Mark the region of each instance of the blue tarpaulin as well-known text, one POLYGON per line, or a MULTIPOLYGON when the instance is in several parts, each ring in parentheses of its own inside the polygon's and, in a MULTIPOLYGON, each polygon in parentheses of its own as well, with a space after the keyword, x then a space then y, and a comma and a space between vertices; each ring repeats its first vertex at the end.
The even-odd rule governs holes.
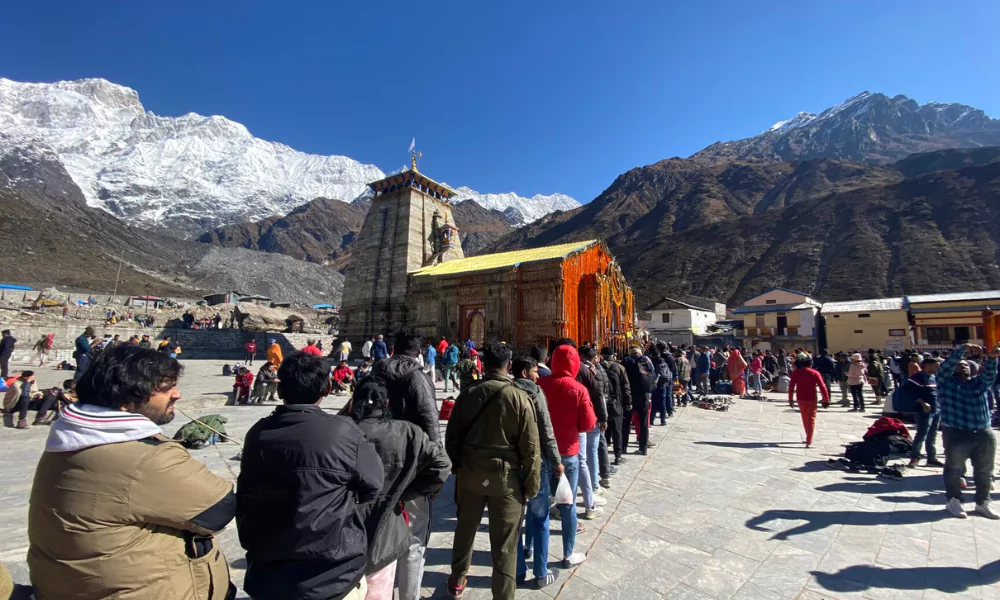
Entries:
POLYGON ((314 309, 331 309, 335 306, 334 305, 327 303, 323 304, 316 304, 312 305, 313 310, 314 309))
POLYGON ((0 289, 5 290, 30 291, 34 291, 32 287, 26 286, 10 284, 0 283, 0 289))

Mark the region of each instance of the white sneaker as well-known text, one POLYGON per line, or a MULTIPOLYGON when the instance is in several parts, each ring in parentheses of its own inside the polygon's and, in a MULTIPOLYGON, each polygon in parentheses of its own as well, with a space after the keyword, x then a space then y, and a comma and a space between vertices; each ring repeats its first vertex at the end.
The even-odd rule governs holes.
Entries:
POLYGON ((602 497, 605 496, 605 492, 604 488, 598 487, 593 490, 594 495, 602 497))
POLYGON ((583 553, 575 552, 569 556, 564 558, 562 562, 564 568, 569 568, 580 564, 586 560, 586 557, 583 553))
MULTIPOLYGON (((958 518, 964 519, 967 518, 967 513, 965 512, 959 499, 953 498, 948 500, 946 506, 946 510, 952 515, 958 518)), ((977 510, 980 508, 977 504, 977 510)))
POLYGON ((603 510, 599 508, 594 508, 590 509, 586 509, 584 514, 582 518, 584 520, 591 520, 595 519, 603 514, 603 510))
POLYGON ((607 503, 607 499, 604 498, 599 496, 595 495, 594 500, 594 506, 597 507, 605 506, 607 503))
POLYGON ((1000 516, 991 510, 990 505, 990 500, 986 500, 981 504, 977 504, 975 508, 975 513, 992 520, 1000 520, 1000 516))

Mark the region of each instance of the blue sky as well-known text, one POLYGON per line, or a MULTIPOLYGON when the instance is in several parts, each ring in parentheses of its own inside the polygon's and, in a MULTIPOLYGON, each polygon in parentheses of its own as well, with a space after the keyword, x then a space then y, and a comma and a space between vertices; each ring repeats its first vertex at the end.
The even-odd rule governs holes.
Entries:
POLYGON ((474 1, 378 2, 90 2, 68 1, 6 3, 0 23, 0 76, 29 82, 99 76, 137 89, 146 108, 162 115, 220 114, 245 124, 255 135, 313 153, 346 155, 389 171, 403 165, 412 136, 425 155, 421 168, 432 177, 485 192, 566 193, 588 202, 628 169, 672 156, 686 156, 715 141, 748 137, 802 110, 816 112, 867 89, 916 99, 964 102, 1000 118, 1000 35, 1000 1, 951 3, 916 0, 707 2, 662 0, 646 2, 478 2, 474 1))

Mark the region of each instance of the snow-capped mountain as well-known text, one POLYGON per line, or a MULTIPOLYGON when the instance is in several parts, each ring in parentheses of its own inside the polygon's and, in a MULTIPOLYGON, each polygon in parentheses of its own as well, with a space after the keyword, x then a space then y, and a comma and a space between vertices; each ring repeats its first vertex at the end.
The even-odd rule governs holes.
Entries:
POLYGON ((513 192, 498 194, 482 194, 465 186, 455 189, 457 195, 451 201, 455 203, 470 199, 486 208, 501 211, 512 222, 520 225, 529 223, 557 210, 571 210, 580 206, 579 202, 571 197, 561 194, 544 195, 540 194, 527 198, 519 196, 513 192))
POLYGON ((97 78, 48 84, 20 83, 0 78, 0 129, 7 133, 8 143, 49 146, 55 151, 91 206, 99 207, 127 221, 143 227, 158 225, 194 228, 282 214, 311 199, 323 196, 351 200, 366 192, 366 184, 383 176, 381 170, 346 157, 309 155, 280 144, 257 139, 242 125, 219 116, 207 117, 191 113, 178 118, 160 117, 144 109, 135 90, 97 78))
MULTIPOLYGON (((286 214, 296 207, 317 198, 332 198, 349 202, 370 193, 366 185, 385 176, 381 169, 346 157, 306 154, 279 143, 257 139, 242 125, 220 116, 203 116, 192 113, 179 117, 162 117, 144 109, 135 90, 99 78, 49 83, 22 83, 0 78, 0 147, 26 149, 57 156, 81 190, 88 203, 139 227, 161 226, 188 232, 286 214)), ((512 194, 482 196, 470 190, 470 196, 492 208, 515 210, 531 221, 565 204, 565 196, 524 199, 512 194)))
POLYGON ((779 122, 757 136, 736 141, 718 142, 696 153, 693 157, 717 160, 734 159, 773 162, 819 158, 831 158, 863 162, 888 162, 901 159, 913 153, 949 148, 965 148, 1000 145, 1000 119, 991 119, 981 110, 961 104, 931 102, 922 105, 903 95, 892 97, 866 91, 818 114, 801 112, 791 119, 779 122))

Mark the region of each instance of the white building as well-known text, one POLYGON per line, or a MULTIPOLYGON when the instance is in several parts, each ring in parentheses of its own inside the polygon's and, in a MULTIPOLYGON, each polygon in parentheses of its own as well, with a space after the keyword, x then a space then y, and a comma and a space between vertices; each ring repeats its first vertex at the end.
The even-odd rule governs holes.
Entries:
POLYGON ((694 344, 694 336, 705 335, 709 333, 708 327, 725 318, 725 305, 711 300, 690 296, 686 296, 681 299, 663 298, 645 308, 644 312, 648 314, 648 324, 646 328, 652 337, 664 342, 676 344, 694 344))

